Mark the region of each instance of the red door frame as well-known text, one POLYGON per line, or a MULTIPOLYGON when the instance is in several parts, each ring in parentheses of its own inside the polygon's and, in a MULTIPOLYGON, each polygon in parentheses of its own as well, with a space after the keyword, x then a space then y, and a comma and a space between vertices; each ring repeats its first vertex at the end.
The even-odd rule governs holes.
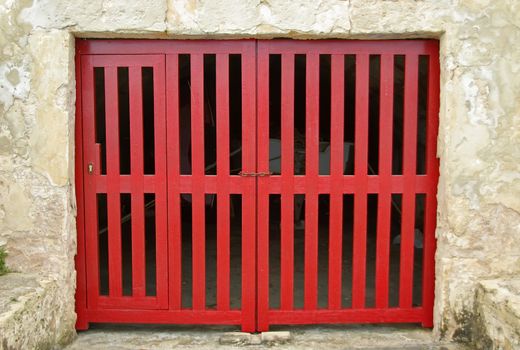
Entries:
MULTIPOLYGON (((243 331, 267 330, 270 324, 420 322, 425 326, 432 326, 433 311, 436 193, 439 166, 436 157, 439 85, 438 41, 344 41, 340 40, 308 41, 259 41, 251 40, 229 41, 97 40, 78 40, 76 60, 77 93, 76 112, 76 188, 78 215, 77 221, 78 235, 76 309, 78 313, 77 329, 86 329, 89 322, 209 324, 241 324, 243 331), (164 57, 166 110, 168 209, 168 293, 166 306, 164 297, 155 307, 167 307, 163 310, 136 310, 122 304, 100 306, 95 298, 88 298, 92 285, 88 283, 86 247, 88 243, 85 201, 89 182, 86 166, 90 154, 83 142, 86 131, 83 126, 84 112, 87 107, 81 87, 85 84, 81 68, 90 55, 159 55, 164 57), (355 54, 359 58, 355 75, 368 77, 368 58, 370 54, 381 55, 381 124, 380 147, 381 171, 379 175, 367 175, 366 170, 368 93, 356 103, 356 132, 355 176, 343 176, 338 169, 343 159, 342 150, 343 129, 340 114, 333 109, 331 115, 331 176, 317 175, 317 162, 309 162, 305 176, 238 177, 223 173, 229 148, 219 147, 217 156, 221 163, 216 177, 204 175, 204 165, 195 160, 204 153, 203 147, 194 150, 193 176, 180 175, 178 167, 178 139, 170 135, 178 135, 178 100, 175 95, 175 74, 178 69, 176 55, 181 53, 193 54, 199 67, 203 53, 214 53, 223 61, 231 53, 242 54, 243 84, 243 140, 250 143, 243 155, 244 172, 269 172, 268 148, 255 146, 268 144, 268 57, 270 53, 282 54, 282 87, 285 97, 282 104, 282 115, 290 116, 292 92, 291 58, 295 53, 308 54, 309 67, 315 67, 320 54, 332 54, 332 71, 342 71, 341 54, 355 54), (229 310, 225 288, 219 291, 217 310, 205 310, 203 293, 193 292, 193 309, 182 309, 180 303, 180 244, 179 229, 180 221, 178 199, 181 193, 193 193, 195 206, 201 207, 205 193, 217 193, 221 196, 239 192, 243 197, 243 240, 242 310, 229 310), (388 308, 388 232, 378 227, 376 274, 376 308, 364 307, 366 242, 363 219, 366 215, 366 197, 367 193, 379 193, 378 221, 388 225, 390 218, 390 193, 403 193, 403 218, 412 217, 415 192, 426 194, 423 278, 423 306, 411 307, 411 292, 413 256, 405 253, 413 249, 413 235, 403 230, 401 278, 400 283, 402 291, 398 308, 388 308), (282 266, 282 308, 275 310, 269 308, 268 273, 269 269, 268 200, 270 193, 279 193, 286 199, 296 193, 305 194, 307 198, 305 264, 305 306, 303 310, 294 310, 292 303, 291 255, 286 255, 282 266), (353 308, 342 309, 337 290, 341 282, 341 269, 337 261, 341 254, 341 245, 331 245, 329 253, 329 306, 325 309, 318 309, 316 303, 316 233, 317 219, 309 214, 317 207, 317 196, 321 193, 331 194, 330 239, 341 240, 340 228, 337 222, 343 212, 339 199, 345 192, 355 195, 354 256, 353 308), (412 117, 416 111, 417 99, 412 82, 417 79, 417 71, 413 67, 419 55, 430 55, 429 65, 426 175, 415 175, 415 151, 405 146, 403 175, 391 175, 391 138, 382 131, 392 129, 392 123, 388 112, 392 105, 391 71, 393 54, 412 58, 406 61, 405 90, 405 144, 414 144, 416 125, 412 117)), ((315 84, 308 84, 307 125, 312 125, 307 151, 307 158, 316 159, 317 104, 315 84)), ((282 125, 286 138, 282 145, 282 167, 287 175, 291 173, 292 119, 285 116, 282 125)), ((339 111, 343 106, 343 79, 341 74, 332 74, 332 103, 339 111)), ((202 263, 195 270, 194 283, 203 284, 204 268, 202 263)), ((367 91, 368 79, 356 79, 356 92, 367 91)), ((283 233, 282 244, 290 248, 293 242, 290 234, 283 233)), ((203 145, 203 136, 192 127, 192 139, 203 145)), ((292 210, 288 201, 282 200, 283 216, 289 215, 292 210)), ((201 127, 202 112, 195 110, 194 126, 201 127)), ((202 236, 204 228, 194 221, 194 234, 202 236)), ((292 228, 289 219, 282 222, 283 232, 290 232, 292 228)), ((224 272, 218 277, 221 285, 225 285, 230 277, 224 272)), ((307 75, 308 82, 316 81, 316 74, 310 68, 307 75)), ((205 243, 194 247, 194 254, 202 255, 205 243)), ((192 68, 192 74, 200 82, 202 78, 200 71, 192 68)), ((229 131, 224 127, 216 131, 225 139, 229 131)), ((413 227, 412 219, 404 219, 403 225, 408 228, 413 227)), ((219 233, 219 244, 225 244, 228 237, 219 233)), ((216 112, 224 116, 229 112, 225 107, 216 112)), ((192 95, 192 101, 200 100, 200 92, 192 95)), ((223 209, 217 209, 222 218, 228 213, 223 209)), ((222 77, 228 72, 224 69, 216 72, 222 77)), ((221 90, 225 91, 226 82, 222 80, 221 90)), ((219 225, 219 230, 226 231, 226 226, 219 225)), ((221 102, 228 97, 220 94, 221 102)))

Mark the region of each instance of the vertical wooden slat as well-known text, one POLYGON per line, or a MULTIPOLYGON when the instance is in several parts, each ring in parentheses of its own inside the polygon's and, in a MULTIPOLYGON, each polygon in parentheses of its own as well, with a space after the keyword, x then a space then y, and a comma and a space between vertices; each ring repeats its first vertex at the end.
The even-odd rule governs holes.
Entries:
POLYGON ((356 90, 355 121, 355 183, 354 206, 353 258, 352 297, 352 308, 364 308, 365 304, 366 276, 366 245, 367 211, 367 173, 368 151, 368 124, 369 78, 369 55, 364 53, 356 55, 356 79, 355 86, 356 90))
MULTIPOLYGON (((75 259, 75 264, 77 273, 77 277, 75 299, 75 305, 77 314, 76 329, 80 330, 84 330, 88 328, 86 310, 87 306, 86 257, 85 221, 84 202, 84 175, 88 177, 87 168, 87 164, 84 160, 83 145, 83 122, 84 122, 82 110, 82 91, 87 88, 83 83, 81 71, 82 68, 81 55, 76 55, 75 60, 75 70, 77 82, 76 97, 76 105, 75 142, 75 172, 76 180, 75 184, 77 212, 77 217, 76 221, 77 227, 77 253, 75 259)), ((88 88, 93 89, 92 85, 88 88)))
POLYGON ((437 202, 436 198, 437 182, 439 174, 439 165, 436 155, 436 150, 438 127, 439 97, 439 76, 438 45, 433 45, 429 58, 428 73, 427 117, 426 157, 427 175, 429 178, 429 190, 426 195, 424 232, 423 271, 423 294, 422 298, 424 313, 424 317, 422 323, 424 327, 433 327, 433 308, 434 294, 435 272, 435 234, 437 202))
POLYGON ((217 189, 217 310, 228 310, 230 301, 229 297, 230 285, 230 205, 228 185, 229 181, 229 60, 227 54, 216 54, 216 111, 217 155, 217 179, 219 185, 217 189))
POLYGON ((117 67, 111 66, 105 68, 105 93, 106 115, 106 139, 107 197, 108 219, 109 269, 109 293, 110 297, 120 297, 122 294, 122 270, 121 247, 121 226, 119 181, 120 177, 119 140, 119 117, 118 84, 117 67))
POLYGON ((158 302, 158 307, 164 309, 168 307, 168 239, 167 234, 168 230, 167 201, 166 147, 166 100, 165 61, 164 56, 160 56, 157 63, 153 69, 154 103, 154 127, 155 177, 155 212, 156 234, 156 287, 158 302))
POLYGON ((85 201, 85 246, 86 252, 85 257, 88 262, 86 270, 87 282, 87 305, 94 308, 97 306, 99 292, 99 263, 98 240, 98 221, 97 196, 95 188, 95 175, 99 174, 101 166, 99 160, 99 148, 96 143, 95 124, 95 98, 94 69, 90 57, 84 57, 82 60, 82 74, 81 78, 82 98, 83 142, 84 156, 85 162, 83 172, 87 172, 87 167, 90 162, 94 165, 94 174, 85 174, 85 191, 84 195, 85 201))
POLYGON ((413 54, 409 54, 405 57, 404 92, 403 137, 403 174, 404 180, 402 214, 401 241, 400 276, 399 303, 401 308, 407 308, 412 306, 413 276, 414 250, 415 203, 416 149, 417 151, 417 125, 418 73, 418 56, 413 54))
MULTIPOLYGON (((256 242, 256 221, 257 217, 256 204, 256 179, 252 177, 244 177, 243 180, 244 185, 242 199, 242 332, 252 332, 256 330, 256 256, 255 252, 256 242)), ((242 159, 243 169, 247 172, 255 172, 257 168, 256 161, 256 115, 255 111, 256 91, 255 80, 256 74, 255 67, 256 63, 255 52, 255 47, 251 42, 244 51, 242 55, 242 139, 243 146, 242 153, 242 159)))
POLYGON ((141 67, 137 66, 129 67, 129 80, 130 144, 131 183, 132 191, 131 195, 132 241, 132 296, 139 297, 145 296, 145 233, 144 210, 143 155, 143 114, 142 91, 142 78, 141 67))
POLYGON ((305 221, 305 249, 304 292, 304 308, 308 310, 315 310, 317 306, 318 274, 318 193, 319 143, 319 54, 315 53, 308 53, 306 61, 306 176, 305 221))
MULTIPOLYGON (((258 180, 258 196, 257 200, 258 210, 257 226, 258 230, 257 249, 258 277, 257 275, 258 291, 258 312, 257 325, 258 331, 267 331, 269 323, 268 321, 269 299, 269 223, 269 177, 260 177, 258 180)), ((258 171, 269 172, 269 79, 269 55, 263 44, 259 42, 258 47, 257 78, 257 128, 258 142, 257 153, 258 171)))
POLYGON ((344 168, 344 60, 344 55, 332 55, 331 60, 331 128, 330 191, 329 240, 328 293, 328 308, 334 310, 340 309, 342 304, 341 298, 342 290, 342 247, 343 225, 343 194, 342 187, 344 168))
POLYGON ((169 308, 173 310, 179 310, 181 307, 181 242, 181 214, 179 186, 180 178, 180 151, 179 108, 179 75, 178 54, 166 55, 166 88, 167 97, 166 101, 167 107, 167 153, 168 159, 167 163, 168 175, 168 227, 169 237, 168 241, 169 263, 169 297, 170 301, 169 308))
POLYGON ((389 295, 390 236, 391 214, 391 187, 392 163, 393 110, 394 59, 392 54, 381 54, 380 81, 380 108, 379 112, 380 116, 379 137, 379 183, 377 229, 376 256, 376 308, 387 308, 389 295))
POLYGON ((205 205, 204 178, 205 171, 204 160, 204 81, 204 66, 202 54, 191 54, 191 129, 192 151, 192 181, 193 185, 192 202, 192 237, 193 261, 192 265, 193 277, 193 310, 201 310, 205 309, 205 296, 206 292, 205 283, 205 205))
POLYGON ((292 310, 294 302, 293 298, 294 280, 294 54, 282 54, 281 85, 281 177, 282 184, 281 195, 281 310, 292 310))

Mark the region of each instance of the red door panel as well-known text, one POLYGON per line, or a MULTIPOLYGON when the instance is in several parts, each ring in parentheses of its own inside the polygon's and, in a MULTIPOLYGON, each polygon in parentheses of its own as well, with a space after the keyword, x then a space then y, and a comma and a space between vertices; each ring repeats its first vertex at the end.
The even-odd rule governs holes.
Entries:
POLYGON ((273 324, 420 322, 426 326, 432 326, 434 259, 435 242, 434 235, 438 164, 435 156, 438 104, 438 45, 432 41, 386 41, 382 42, 342 41, 259 41, 257 61, 258 77, 258 172, 268 172, 273 169, 273 146, 279 141, 281 161, 280 168, 273 176, 258 178, 258 330, 263 331, 273 324), (392 172, 393 131, 394 73, 394 61, 403 57, 404 63, 402 174, 392 172), (418 59, 423 56, 427 57, 428 66, 426 127, 426 171, 420 175, 416 170, 418 119, 418 59), (319 199, 323 194, 329 198, 328 218, 327 287, 327 306, 318 306, 318 236, 322 227, 318 225, 319 199), (418 305, 412 305, 414 271, 414 234, 416 199, 418 195, 424 196, 424 246, 422 250, 422 302, 418 305), (400 242, 399 281, 397 287, 389 287, 391 206, 396 204, 392 194, 399 194, 402 200, 400 242), (378 172, 374 173, 369 162, 369 107, 374 105, 370 83, 373 72, 378 72, 379 99, 378 172), (377 220, 375 270, 374 305, 367 305, 367 220, 377 220), (271 89, 278 89, 271 81, 277 56, 280 63, 280 141, 270 137, 271 89), (273 194, 280 197, 280 255, 278 263, 271 258, 270 198, 273 194), (295 306, 296 285, 295 252, 298 240, 304 240, 303 257, 303 305, 295 306), (301 124, 304 117, 304 171, 295 169, 296 120, 301 124), (320 100, 320 85, 323 81, 321 59, 330 60, 330 101, 320 100), (278 278, 269 274, 272 262, 280 265, 279 292, 280 306, 272 306, 270 300, 272 280, 278 278), (353 196, 353 232, 344 227, 344 195, 353 196), (303 231, 295 229, 297 195, 303 195, 304 209, 303 231), (374 194, 378 197, 377 217, 369 219, 367 197, 374 194), (294 97, 301 84, 305 86, 304 97, 305 113, 297 112, 295 106, 302 97, 294 97), (330 141, 320 142, 320 122, 330 123, 330 141), (346 282, 350 287, 350 307, 342 304, 342 285, 346 282), (329 149, 329 174, 323 174, 323 142, 329 149), (348 156, 354 158, 353 173, 345 173, 345 151, 353 149, 348 156), (353 109, 355 121, 352 131, 345 124, 348 108, 353 109), (389 306, 389 289, 399 294, 398 306, 389 306), (351 240, 352 257, 342 250, 344 238, 351 240), (304 70, 305 80, 295 81, 295 69, 304 70), (329 115, 322 117, 321 103, 330 105, 329 115), (352 147, 347 147, 345 131, 353 134, 352 147), (347 103, 349 93, 354 95, 353 106, 347 103), (376 55, 378 66, 373 69, 371 60, 376 55), (348 76, 353 76, 354 83, 345 83, 348 76), (347 265, 349 271, 341 269, 347 265))

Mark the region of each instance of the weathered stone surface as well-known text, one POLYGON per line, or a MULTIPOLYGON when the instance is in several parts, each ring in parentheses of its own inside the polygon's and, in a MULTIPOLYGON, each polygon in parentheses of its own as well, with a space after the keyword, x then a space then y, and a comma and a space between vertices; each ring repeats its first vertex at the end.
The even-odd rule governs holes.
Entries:
POLYGON ((475 306, 475 316, 473 328, 473 337, 472 342, 476 349, 500 349, 509 350, 520 348, 520 280, 514 279, 509 281, 497 280, 481 281, 477 290, 475 306))
POLYGON ((49 349, 69 343, 76 336, 70 324, 64 324, 63 313, 71 310, 63 310, 63 306, 59 299, 62 295, 60 288, 55 281, 43 281, 40 276, 16 273, 0 276, 0 350, 21 349, 49 349), (62 332, 57 332, 61 327, 67 330, 62 332))
POLYGON ((520 50, 520 2, 513 0, 319 0, 315 1, 253 0, 195 0, 133 1, 8 0, 0 4, 0 240, 6 242, 9 265, 17 271, 37 273, 61 287, 48 290, 55 291, 57 327, 48 326, 55 339, 73 331, 75 277, 73 259, 75 253, 74 144, 75 85, 74 74, 74 37, 235 38, 255 37, 326 38, 438 38, 441 44, 441 102, 438 147, 440 162, 437 229, 435 334, 451 339, 468 339, 477 282, 483 279, 507 279, 520 273, 520 258, 517 248, 520 244, 520 142, 520 50))
POLYGON ((291 333, 288 331, 270 331, 268 332, 262 332, 261 335, 261 339, 262 343, 270 346, 274 346, 287 343, 291 341, 291 333))
POLYGON ((251 343, 252 334, 248 333, 240 332, 229 332, 222 334, 219 338, 219 344, 224 345, 231 345, 235 346, 248 345, 251 343))

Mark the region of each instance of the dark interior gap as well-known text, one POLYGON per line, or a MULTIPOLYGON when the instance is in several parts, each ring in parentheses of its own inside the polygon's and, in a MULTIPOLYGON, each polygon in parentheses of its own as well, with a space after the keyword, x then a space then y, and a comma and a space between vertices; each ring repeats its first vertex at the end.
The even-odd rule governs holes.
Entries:
POLYGON ((389 281, 389 307, 398 307, 399 303, 399 291, 400 269, 400 239, 402 219, 401 213, 402 209, 402 194, 398 193, 396 194, 392 194, 391 199, 392 203, 391 216, 391 234, 390 258, 389 281))
POLYGON ((356 70, 356 55, 345 55, 344 60, 344 68, 345 66, 344 75, 344 142, 351 144, 348 161, 344 171, 344 175, 354 175, 354 159, 355 151, 354 153, 355 143, 355 109, 356 99, 355 92, 356 70))
POLYGON ((242 237, 243 233, 242 228, 242 195, 238 194, 230 194, 230 208, 231 220, 230 225, 231 229, 230 244, 230 281, 231 285, 230 290, 230 305, 232 309, 240 309, 242 304, 242 237))
POLYGON ((230 118, 229 123, 230 129, 229 133, 230 161, 230 174, 238 174, 242 168, 242 107, 242 57, 238 54, 231 54, 229 57, 229 116, 230 118))
POLYGON ((319 70, 319 142, 319 175, 330 175, 330 166, 331 152, 330 148, 331 128, 331 55, 327 54, 328 55, 320 55, 319 70))
POLYGON ((281 198, 280 194, 269 194, 269 307, 272 309, 278 309, 280 306, 280 295, 281 285, 280 281, 281 269, 281 231, 280 227, 281 221, 281 198))
POLYGON ((95 110, 95 142, 100 144, 100 158, 101 163, 100 174, 105 175, 106 173, 106 123, 105 92, 105 72, 104 67, 94 67, 94 96, 95 100, 94 104, 95 110))
POLYGON ((353 246, 353 217, 354 195, 350 193, 343 195, 343 218, 342 257, 342 308, 350 308, 352 305, 352 278, 353 272, 352 268, 353 246))
POLYGON ((109 295, 109 278, 108 263, 109 259, 108 244, 108 222, 107 199, 107 193, 99 193, 96 195, 97 205, 98 235, 99 281, 99 295, 109 295))
POLYGON ((154 100, 154 72, 153 67, 142 67, 142 91, 143 105, 142 103, 143 111, 143 152, 144 158, 143 162, 144 170, 144 174, 155 174, 155 145, 154 100))
POLYGON ((119 120, 119 146, 120 168, 120 174, 130 174, 131 165, 130 152, 130 124, 129 101, 129 71, 128 67, 117 67, 118 100, 119 120))
POLYGON ((204 147, 205 169, 205 175, 216 175, 216 156, 218 144, 216 138, 216 58, 215 54, 204 54, 204 71, 203 75, 204 85, 204 103, 203 107, 204 113, 204 147))
POLYGON ((183 175, 191 175, 191 96, 191 82, 190 55, 184 54, 180 54, 178 57, 179 71, 179 122, 180 156, 180 173, 183 175))
POLYGON ((420 175, 426 174, 426 142, 427 120, 428 89, 429 75, 429 56, 421 55, 420 54, 419 59, 418 105, 417 141, 417 160, 416 167, 417 165, 416 173, 420 175))
POLYGON ((394 78, 393 119, 393 146, 392 169, 392 175, 401 175, 403 168, 403 136, 404 98, 404 69, 405 55, 394 55, 394 78))
POLYGON ((121 241, 122 273, 122 290, 124 296, 132 296, 132 227, 131 204, 131 194, 127 193, 121 193, 120 196, 121 229, 121 241))
MULTIPOLYGON (((299 309, 304 308, 304 277, 305 273, 304 269, 305 261, 305 233, 304 220, 295 222, 294 227, 294 294, 294 308, 299 309)), ((304 216, 305 210, 305 194, 294 194, 294 214, 296 219, 297 212, 296 208, 301 206, 301 215, 304 216)))
POLYGON ((378 198, 378 193, 369 193, 367 196, 367 230, 366 263, 366 286, 365 305, 369 308, 375 306, 375 277, 376 255, 377 231, 377 220, 378 198))
POLYGON ((305 175, 306 151, 306 91, 307 87, 306 82, 306 55, 302 54, 296 54, 294 58, 295 59, 294 66, 294 171, 295 175, 305 175))
POLYGON ((331 242, 329 242, 330 226, 329 214, 330 206, 330 194, 319 194, 318 229, 318 308, 328 308, 328 296, 329 292, 328 288, 329 252, 329 246, 331 242))
POLYGON ((206 308, 211 309, 216 309, 217 300, 216 297, 217 285, 216 281, 217 271, 217 204, 218 200, 216 194, 205 194, 205 242, 205 248, 206 290, 206 308))
POLYGON ((156 296, 157 294, 156 278, 157 274, 156 237, 156 216, 155 205, 151 205, 155 202, 155 193, 145 193, 144 197, 145 213, 145 250, 146 272, 145 276, 146 284, 146 296, 156 296))
POLYGON ((192 260, 192 195, 188 193, 184 194, 181 194, 181 233, 182 237, 181 242, 181 248, 182 264, 181 271, 182 295, 181 299, 183 308, 192 308, 192 281, 193 277, 192 260))
POLYGON ((270 54, 269 57, 269 140, 269 165, 270 171, 274 174, 281 174, 281 92, 281 55, 270 54))
POLYGON ((368 135, 369 139, 368 146, 368 161, 367 174, 376 175, 379 173, 379 146, 380 106, 380 55, 370 55, 369 60, 369 126, 368 135))
POLYGON ((423 192, 416 195, 415 206, 415 215, 414 254, 413 290, 413 306, 422 306, 422 298, 423 266, 424 238, 424 213, 426 196, 423 192))

